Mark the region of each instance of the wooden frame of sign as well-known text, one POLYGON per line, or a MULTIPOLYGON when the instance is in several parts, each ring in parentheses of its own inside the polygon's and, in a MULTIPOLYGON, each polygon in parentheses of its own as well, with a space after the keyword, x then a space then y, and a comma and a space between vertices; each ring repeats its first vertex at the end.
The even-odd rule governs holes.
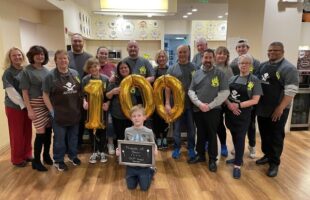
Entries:
POLYGON ((148 167, 156 165, 155 164, 155 158, 154 154, 155 148, 155 144, 150 142, 139 142, 124 140, 118 140, 118 148, 120 152, 119 160, 119 164, 123 165, 134 166, 148 167))

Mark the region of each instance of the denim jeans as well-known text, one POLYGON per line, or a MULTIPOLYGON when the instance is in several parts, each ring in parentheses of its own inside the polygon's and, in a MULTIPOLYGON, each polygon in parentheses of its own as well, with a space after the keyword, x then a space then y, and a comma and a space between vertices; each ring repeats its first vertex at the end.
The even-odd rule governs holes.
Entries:
POLYGON ((66 136, 68 140, 68 155, 70 159, 73 159, 77 157, 77 152, 78 152, 77 148, 78 144, 79 124, 78 123, 70 126, 61 126, 56 123, 54 119, 53 122, 54 139, 53 150, 54 154, 53 157, 55 162, 63 162, 66 151, 66 147, 65 140, 66 136))
POLYGON ((174 148, 180 148, 181 146, 181 127, 182 123, 186 123, 187 132, 188 148, 189 149, 194 149, 195 147, 195 129, 192 110, 191 108, 186 108, 180 118, 175 121, 174 126, 173 136, 174 138, 174 148))
POLYGON ((135 189, 139 183, 139 185, 141 190, 143 191, 147 191, 151 184, 152 179, 154 174, 154 171, 149 167, 135 167, 127 166, 126 169, 126 181, 128 189, 135 189))

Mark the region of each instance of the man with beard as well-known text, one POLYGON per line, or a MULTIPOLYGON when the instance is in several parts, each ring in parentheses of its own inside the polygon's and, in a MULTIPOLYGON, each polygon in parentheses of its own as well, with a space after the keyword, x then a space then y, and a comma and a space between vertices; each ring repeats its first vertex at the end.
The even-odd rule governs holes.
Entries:
POLYGON ((138 43, 134 40, 132 40, 128 42, 127 49, 129 56, 124 59, 123 61, 128 63, 129 64, 132 71, 132 74, 137 74, 143 76, 151 83, 154 81, 155 73, 153 67, 150 62, 146 59, 140 56, 139 55, 139 48, 138 43))
POLYGON ((197 128, 197 141, 196 150, 198 154, 194 159, 187 161, 191 164, 206 161, 205 152, 205 144, 207 139, 209 143, 208 147, 209 161, 209 170, 212 172, 216 172, 217 168, 216 163, 218 153, 217 144, 217 138, 216 134, 217 130, 220 120, 221 109, 221 105, 227 98, 229 94, 228 83, 227 78, 223 72, 217 68, 214 67, 214 60, 215 56, 213 50, 207 49, 204 53, 202 59, 202 65, 201 69, 197 70, 194 75, 188 92, 189 97, 193 103, 195 105, 193 109, 194 113, 194 118, 197 128))

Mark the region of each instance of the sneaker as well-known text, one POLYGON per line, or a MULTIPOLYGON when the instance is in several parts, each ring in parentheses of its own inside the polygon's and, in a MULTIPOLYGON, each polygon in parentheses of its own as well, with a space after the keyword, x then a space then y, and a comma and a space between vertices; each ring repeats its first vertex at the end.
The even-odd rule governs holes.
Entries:
POLYGON ((108 149, 108 153, 111 155, 114 155, 115 153, 115 151, 114 144, 107 144, 108 149))
POLYGON ((68 169, 67 165, 63 162, 55 162, 54 165, 58 171, 67 171, 68 169))
POLYGON ((193 150, 192 148, 188 150, 188 154, 189 160, 191 160, 195 158, 196 157, 196 153, 194 149, 193 150))
POLYGON ((106 159, 105 153, 101 152, 100 155, 100 162, 103 163, 107 162, 107 157, 106 159))
POLYGON ((241 175, 241 169, 238 167, 234 167, 233 172, 233 178, 236 179, 240 179, 241 175))
POLYGON ((206 141, 205 146, 205 152, 208 152, 208 141, 206 141))
POLYGON ((156 143, 158 149, 162 149, 162 142, 161 138, 157 138, 156 143))
POLYGON ((179 148, 175 148, 172 153, 172 158, 176 159, 180 158, 180 149, 179 148))
POLYGON ((81 163, 80 159, 76 157, 77 158, 71 159, 73 160, 69 159, 69 161, 75 166, 77 166, 81 164, 81 163))
POLYGON ((221 154, 222 156, 227 157, 228 155, 228 150, 226 145, 221 145, 221 154))
POLYGON ((94 164, 97 162, 97 153, 93 153, 90 157, 89 159, 89 163, 94 164))
POLYGON ((256 150, 255 147, 248 146, 249 152, 250 152, 249 156, 251 159, 255 159, 256 150))
POLYGON ((167 149, 168 148, 167 139, 165 138, 163 138, 162 143, 162 147, 163 149, 167 149))

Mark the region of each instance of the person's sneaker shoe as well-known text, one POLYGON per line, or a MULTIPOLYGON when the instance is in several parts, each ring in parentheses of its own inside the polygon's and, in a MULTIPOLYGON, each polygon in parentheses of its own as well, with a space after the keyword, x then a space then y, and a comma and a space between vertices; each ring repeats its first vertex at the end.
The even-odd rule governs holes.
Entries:
POLYGON ((197 155, 197 156, 193 158, 188 160, 187 162, 190 164, 195 164, 201 162, 205 162, 206 160, 206 158, 203 158, 197 155))
POLYGON ((115 151, 114 144, 107 144, 108 149, 108 153, 111 155, 114 155, 115 153, 115 151))
POLYGON ((97 162, 97 153, 92 153, 92 154, 89 159, 89 163, 94 164, 97 162))
POLYGON ((226 160, 226 164, 234 164, 235 160, 234 158, 232 159, 226 160))
POLYGON ((221 154, 222 156, 227 157, 228 155, 228 150, 226 145, 221 145, 221 154))
POLYGON ((233 178, 236 179, 240 179, 241 175, 241 169, 238 167, 234 167, 233 172, 233 178))
POLYGON ((158 149, 162 149, 162 139, 161 138, 157 138, 156 143, 158 149))
POLYGON ((162 147, 163 149, 167 149, 168 147, 167 139, 165 138, 163 138, 162 143, 162 147))
POLYGON ((80 159, 76 157, 77 158, 71 159, 68 160, 75 166, 77 166, 81 164, 81 163, 80 159))
POLYGON ((205 152, 208 152, 208 141, 206 141, 205 146, 205 152))
POLYGON ((255 147, 248 146, 249 152, 249 156, 251 159, 255 159, 256 150, 255 147))
POLYGON ((217 170, 217 167, 216 162, 217 161, 211 160, 209 162, 209 171, 214 172, 218 171, 217 170))
POLYGON ((269 161, 268 157, 265 155, 263 157, 257 160, 256 159, 256 164, 259 165, 263 165, 268 163, 269 161))
POLYGON ((58 171, 67 171, 68 169, 67 165, 63 162, 55 162, 54 165, 58 171))
POLYGON ((270 165, 270 166, 267 172, 267 176, 270 177, 276 177, 278 173, 278 167, 280 166, 276 165, 270 165))
POLYGON ((188 150, 188 156, 189 160, 194 159, 196 157, 196 153, 194 149, 192 149, 192 148, 188 150))
POLYGON ((180 158, 180 149, 179 148, 175 148, 172 153, 172 158, 176 159, 180 158))
POLYGON ((103 163, 107 162, 107 157, 106 159, 105 153, 101 152, 100 155, 100 162, 103 163))

